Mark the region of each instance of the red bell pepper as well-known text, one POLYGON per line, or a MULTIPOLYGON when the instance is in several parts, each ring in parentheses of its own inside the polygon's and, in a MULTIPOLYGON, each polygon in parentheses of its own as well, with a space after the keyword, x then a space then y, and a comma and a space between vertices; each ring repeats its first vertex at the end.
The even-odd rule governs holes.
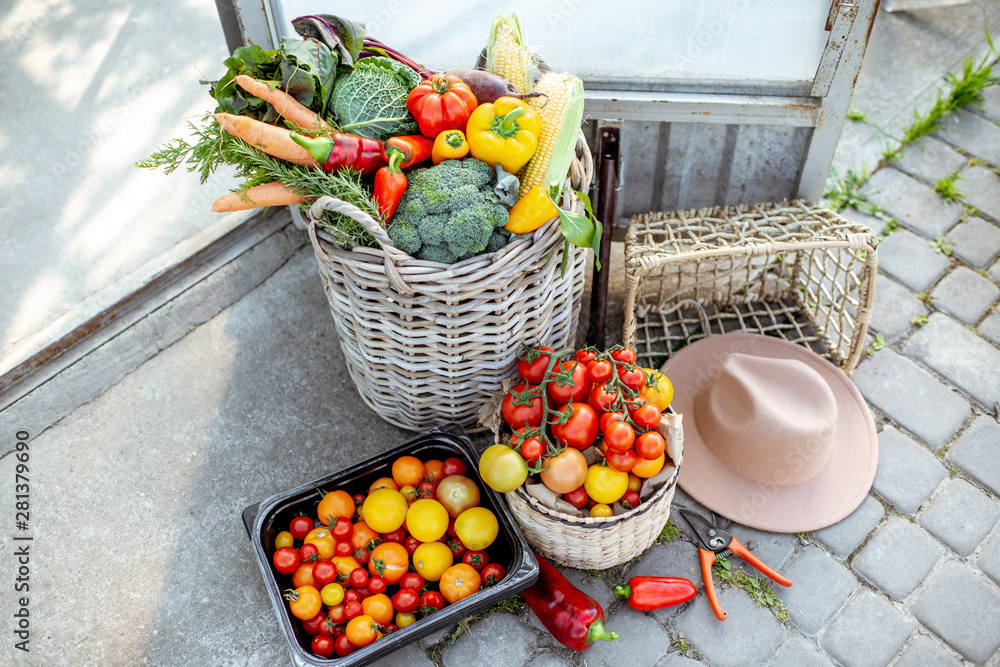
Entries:
POLYGON ((389 150, 389 165, 378 169, 375 178, 373 195, 372 197, 386 222, 390 220, 407 187, 407 178, 400 168, 400 164, 404 154, 395 148, 389 150))
POLYGON ((685 578, 671 577, 639 576, 631 578, 626 586, 615 586, 615 593, 619 598, 627 600, 628 605, 635 609, 643 611, 659 609, 680 604, 692 599, 696 594, 696 589, 692 582, 685 578))
POLYGON ((387 160, 383 157, 383 142, 375 139, 340 133, 330 133, 323 136, 309 137, 291 131, 290 135, 293 141, 307 150, 319 163, 324 172, 330 173, 344 167, 359 171, 365 176, 374 173, 387 164, 387 160))
POLYGON ((539 557, 539 576, 536 584, 522 592, 525 601, 554 638, 572 650, 581 651, 588 650, 595 640, 616 640, 619 634, 606 631, 603 626, 604 612, 597 602, 576 588, 549 562, 539 557))
POLYGON ((434 140, 428 138, 421 135, 408 135, 389 138, 385 141, 383 149, 383 158, 388 162, 391 149, 396 149, 402 152, 402 161, 399 165, 401 169, 406 169, 413 165, 421 163, 431 158, 434 144, 434 140))

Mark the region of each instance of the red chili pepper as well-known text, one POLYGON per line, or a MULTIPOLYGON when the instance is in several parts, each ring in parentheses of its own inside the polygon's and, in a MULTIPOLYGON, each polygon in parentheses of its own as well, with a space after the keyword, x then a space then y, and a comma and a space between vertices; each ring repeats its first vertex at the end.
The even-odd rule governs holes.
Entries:
POLYGON ((383 157, 388 163, 390 157, 391 149, 397 149, 402 152, 403 156, 400 168, 405 169, 428 160, 432 155, 434 140, 420 135, 409 135, 389 138, 384 142, 383 157))
POLYGON ((615 586, 615 592, 617 596, 628 601, 628 605, 635 609, 643 611, 659 609, 683 603, 695 597, 697 591, 692 582, 685 578, 671 577, 640 576, 631 578, 626 586, 615 586))
POLYGON ((407 177, 400 169, 400 165, 403 155, 402 151, 392 148, 390 152, 390 157, 388 166, 380 168, 376 173, 374 187, 373 198, 386 222, 390 220, 407 187, 407 177))
POLYGON ((539 557, 539 576, 536 584, 522 592, 524 599, 554 638, 572 650, 581 651, 588 650, 595 640, 616 640, 619 634, 606 631, 603 626, 604 612, 597 602, 576 588, 550 563, 539 557))
POLYGON ((325 172, 330 173, 345 167, 358 171, 365 175, 373 174, 387 163, 383 156, 383 141, 349 134, 333 133, 324 136, 308 137, 290 131, 293 141, 307 150, 318 161, 325 172))

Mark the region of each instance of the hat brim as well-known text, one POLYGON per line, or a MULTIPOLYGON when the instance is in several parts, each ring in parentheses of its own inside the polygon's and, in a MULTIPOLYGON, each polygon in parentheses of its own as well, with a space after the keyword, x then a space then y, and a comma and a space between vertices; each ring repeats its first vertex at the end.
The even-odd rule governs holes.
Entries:
POLYGON ((861 503, 871 488, 877 466, 878 444, 873 417, 862 394, 843 372, 822 357, 802 346, 777 338, 754 334, 730 333, 706 338, 677 351, 660 369, 674 385, 673 409, 687 417, 684 421, 684 457, 678 479, 679 485, 693 498, 716 513, 747 526, 767 531, 790 533, 812 531, 834 524, 852 513, 861 503), (705 444, 694 417, 694 398, 706 388, 726 357, 735 352, 767 358, 800 360, 819 373, 833 392, 837 405, 838 419, 829 461, 820 473, 810 481, 794 486, 768 485, 745 477, 718 459, 705 444))

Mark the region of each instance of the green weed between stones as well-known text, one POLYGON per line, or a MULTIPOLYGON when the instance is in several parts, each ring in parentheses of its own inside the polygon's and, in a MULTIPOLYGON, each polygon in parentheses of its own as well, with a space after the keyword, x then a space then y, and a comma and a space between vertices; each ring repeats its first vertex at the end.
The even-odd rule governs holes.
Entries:
POLYGON ((848 111, 847 115, 847 119, 856 122, 865 122, 867 119, 867 115, 863 112, 855 108, 853 108, 848 111))
POLYGON ((950 244, 950 239, 938 234, 934 241, 929 241, 928 244, 938 253, 950 256, 952 252, 952 248, 950 244))
POLYGON ((922 313, 910 318, 910 322, 919 326, 923 326, 927 324, 928 320, 926 314, 922 313))
POLYGON ((877 333, 874 338, 873 345, 873 350, 878 351, 885 347, 885 341, 882 333, 877 333))
MULTIPOLYGON (((444 637, 443 644, 447 646, 454 645, 462 634, 470 632, 470 624, 480 619, 489 618, 496 612, 501 612, 519 615, 525 611, 525 602, 521 595, 517 594, 509 598, 500 601, 457 622, 453 629, 444 637)), ((432 646, 427 652, 429 658, 436 663, 435 656, 439 657, 442 650, 439 646, 432 646)))
POLYGON ((955 171, 944 177, 934 184, 933 188, 941 197, 950 202, 957 202, 965 197, 966 193, 957 187, 956 183, 960 176, 960 171, 955 171))
POLYGON ((680 528, 673 523, 672 519, 669 519, 662 529, 660 534, 656 539, 656 544, 663 544, 668 543, 677 538, 680 533, 680 528))
POLYGON ((733 570, 728 559, 716 557, 713 571, 715 578, 747 592, 758 606, 768 608, 778 620, 784 623, 788 624, 788 608, 775 594, 771 586, 771 581, 758 575, 750 576, 740 570, 733 570))

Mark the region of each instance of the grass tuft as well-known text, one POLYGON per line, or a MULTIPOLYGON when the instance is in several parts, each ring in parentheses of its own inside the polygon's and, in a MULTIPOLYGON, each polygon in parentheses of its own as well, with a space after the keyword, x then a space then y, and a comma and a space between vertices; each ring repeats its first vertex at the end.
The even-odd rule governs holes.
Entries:
POLYGON ((950 202, 957 202, 967 195, 965 192, 958 188, 956 184, 960 176, 960 171, 955 171, 944 177, 934 184, 933 188, 941 197, 950 202))
POLYGON ((768 608, 780 622, 787 624, 789 622, 787 606, 776 596, 772 588, 770 580, 758 575, 749 575, 740 570, 733 569, 728 559, 717 557, 713 569, 715 578, 747 592, 754 601, 758 607, 768 608))
POLYGON ((656 543, 661 544, 669 543, 678 537, 680 533, 680 528, 670 519, 667 520, 669 521, 665 524, 656 540, 656 543))

